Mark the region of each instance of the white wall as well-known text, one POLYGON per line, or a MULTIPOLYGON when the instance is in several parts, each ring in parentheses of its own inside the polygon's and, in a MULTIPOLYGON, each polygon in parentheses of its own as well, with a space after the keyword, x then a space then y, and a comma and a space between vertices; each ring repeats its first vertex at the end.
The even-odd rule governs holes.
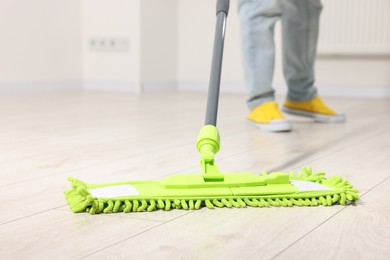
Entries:
POLYGON ((88 89, 93 89, 131 91, 138 91, 140 78, 140 13, 140 0, 82 0, 82 43, 83 53, 82 57, 83 63, 83 69, 84 87, 88 89), (90 41, 93 39, 110 39, 113 38, 121 38, 128 39, 128 49, 116 51, 114 50, 95 50, 90 48, 90 41))
POLYGON ((178 4, 179 0, 141 0, 141 52, 140 66, 141 72, 141 80, 143 91, 164 91, 175 90, 177 84, 178 38, 177 30, 178 24, 178 4))
MULTIPOLYGON (((178 78, 180 90, 206 90, 208 87, 208 81, 210 70, 216 18, 215 13, 215 1, 205 0, 198 0, 196 1, 179 1, 178 14, 178 78)), ((232 1, 227 23, 227 29, 224 48, 222 80, 223 86, 221 90, 237 91, 241 91, 243 79, 241 64, 241 57, 238 33, 238 28, 235 1, 232 1)))
POLYGON ((83 67, 84 85, 87 89, 114 90, 127 91, 172 90, 176 88, 177 38, 177 0, 83 0, 82 4, 83 58, 83 67), (128 48, 121 50, 99 48, 94 50, 90 45, 91 39, 116 39, 114 38, 127 39, 128 43, 128 48))
POLYGON ((81 20, 80 3, 76 0, 61 1, 57 0, 37 0, 33 1, 25 0, 1 0, 0 5, 0 90, 18 90, 48 88, 76 88, 80 87, 81 69, 81 33, 80 26, 81 20))
MULTIPOLYGON (((175 89, 197 91, 207 91, 211 60, 215 21, 215 1, 205 0, 180 1, 176 0, 69 0, 65 1, 55 0, 1 0, 0 5, 0 89, 56 89, 60 88, 81 89, 83 79, 85 88, 92 89, 130 91, 155 90, 166 91, 175 89), (114 38, 127 39, 128 47, 122 50, 106 51, 91 49, 90 40, 96 38, 114 38)), ((322 95, 371 96, 390 96, 390 56, 323 56, 319 55, 317 62, 317 84, 322 95)), ((244 82, 241 59, 236 1, 231 1, 231 9, 228 19, 222 79, 222 91, 244 92, 244 82)), ((279 94, 285 92, 279 51, 276 58, 276 67, 274 81, 279 94)), ((280 38, 277 33, 277 46, 280 50, 280 38)))
POLYGON ((356 97, 390 97, 390 56, 378 57, 380 56, 353 56, 339 57, 326 56, 317 58, 317 84, 319 87, 320 93, 331 96, 356 97))
POLYGON ((80 1, 72 0, 63 1, 57 0, 38 0, 34 1, 22 0, 18 1, 2 0, 0 4, 0 90, 15 90, 82 89, 138 92, 142 90, 164 91, 176 89, 177 65, 177 0, 84 0, 80 1), (103 39, 105 47, 113 39, 126 40, 126 48, 113 49, 95 45, 91 47, 91 41, 100 44, 103 39))
MULTIPOLYGON (((179 89, 194 91, 207 89, 210 66, 214 26, 215 22, 214 1, 206 0, 199 0, 195 1, 179 1, 178 34, 179 53, 178 58, 178 71, 179 89)), ((317 84, 322 95, 335 96, 358 96, 362 97, 373 96, 379 97, 384 96, 390 97, 390 56, 384 56, 324 56, 320 55, 317 60, 316 69, 317 84)), ((236 1, 231 1, 230 13, 228 18, 227 33, 225 41, 225 48, 221 91, 245 92, 244 82, 240 52, 239 37, 239 32, 236 1)), ((285 93, 286 89, 282 72, 280 49, 280 37, 277 29, 276 41, 277 49, 274 82, 275 87, 279 93, 285 93)))

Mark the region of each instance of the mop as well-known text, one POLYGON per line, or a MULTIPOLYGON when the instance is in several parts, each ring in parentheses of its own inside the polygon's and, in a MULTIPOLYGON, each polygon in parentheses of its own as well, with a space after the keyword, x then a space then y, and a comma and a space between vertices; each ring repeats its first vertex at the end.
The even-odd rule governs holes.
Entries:
POLYGON ((316 206, 347 205, 359 200, 358 190, 354 189, 350 182, 337 176, 326 178, 324 172, 314 173, 310 167, 304 167, 298 172, 247 173, 220 173, 214 158, 220 147, 220 136, 216 126, 223 52, 226 24, 229 7, 229 0, 217 0, 217 17, 212 60, 205 123, 197 138, 196 147, 200 154, 201 173, 195 174, 178 174, 165 177, 159 180, 132 180, 120 182, 101 184, 89 184, 71 177, 67 178, 71 183, 71 189, 64 192, 72 212, 88 212, 92 214, 125 212, 123 213, 174 209, 193 210, 207 207, 208 208, 222 207, 233 208, 283 206, 287 207, 296 206, 316 206))

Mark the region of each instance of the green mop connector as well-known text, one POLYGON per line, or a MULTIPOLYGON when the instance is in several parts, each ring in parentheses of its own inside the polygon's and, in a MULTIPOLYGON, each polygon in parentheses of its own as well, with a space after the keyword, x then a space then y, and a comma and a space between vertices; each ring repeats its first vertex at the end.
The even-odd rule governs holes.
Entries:
POLYGON ((220 173, 214 160, 215 154, 219 151, 220 147, 220 138, 218 130, 215 126, 211 125, 205 125, 200 131, 197 139, 196 148, 200 152, 201 158, 200 164, 202 171, 204 180, 207 182, 215 182, 224 180, 224 175, 220 173))

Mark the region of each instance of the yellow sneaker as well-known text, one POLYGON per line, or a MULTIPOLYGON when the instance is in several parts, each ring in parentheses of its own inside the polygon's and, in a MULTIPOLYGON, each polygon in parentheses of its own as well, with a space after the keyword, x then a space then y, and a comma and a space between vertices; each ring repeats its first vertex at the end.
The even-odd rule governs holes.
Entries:
POLYGON ((291 131, 291 125, 289 121, 284 117, 280 111, 276 102, 272 101, 267 102, 262 104, 251 111, 247 117, 248 122, 255 127, 265 131, 279 132, 282 131, 291 131))
POLYGON ((282 109, 285 112, 289 114, 306 117, 313 118, 316 122, 331 123, 340 123, 345 122, 346 118, 344 114, 339 114, 330 108, 322 101, 318 96, 310 100, 298 102, 286 100, 282 109))

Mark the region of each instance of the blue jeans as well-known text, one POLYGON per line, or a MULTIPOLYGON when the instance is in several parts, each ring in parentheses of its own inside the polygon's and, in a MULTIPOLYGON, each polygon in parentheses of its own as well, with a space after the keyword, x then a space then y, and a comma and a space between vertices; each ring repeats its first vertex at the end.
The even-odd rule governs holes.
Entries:
POLYGON ((265 102, 274 100, 274 90, 272 87, 272 83, 274 71, 275 49, 274 40, 274 26, 277 20, 281 18, 282 32, 283 60, 283 72, 288 88, 288 92, 287 99, 294 101, 302 101, 311 99, 317 95, 317 90, 314 84, 315 79, 314 68, 319 27, 319 19, 322 8, 321 0, 238 0, 238 14, 240 22, 241 45, 242 51, 246 86, 247 86, 248 97, 247 105, 252 109, 265 102))

